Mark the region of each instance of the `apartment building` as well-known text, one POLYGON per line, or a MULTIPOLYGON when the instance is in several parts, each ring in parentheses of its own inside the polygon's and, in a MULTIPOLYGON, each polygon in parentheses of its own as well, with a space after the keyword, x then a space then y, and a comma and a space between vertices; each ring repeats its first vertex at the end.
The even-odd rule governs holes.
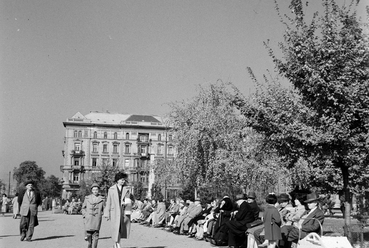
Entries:
POLYGON ((146 189, 150 188, 150 178, 154 178, 153 177, 151 168, 155 160, 167 161, 175 158, 175 145, 169 129, 165 124, 162 118, 152 115, 145 115, 123 114, 104 112, 94 112, 84 115, 79 112, 66 120, 63 124, 65 128, 64 149, 62 152, 64 159, 64 164, 60 166, 61 171, 63 174, 63 193, 71 192, 78 190, 81 180, 94 179, 101 170, 101 165, 106 165, 113 166, 126 171, 131 182, 141 181, 146 189))

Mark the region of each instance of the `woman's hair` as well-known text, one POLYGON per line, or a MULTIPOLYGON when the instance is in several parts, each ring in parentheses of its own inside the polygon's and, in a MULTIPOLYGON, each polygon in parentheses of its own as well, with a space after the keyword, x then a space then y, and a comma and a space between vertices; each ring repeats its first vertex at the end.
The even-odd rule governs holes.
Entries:
POLYGON ((266 203, 270 204, 274 204, 277 203, 277 196, 274 194, 270 194, 266 197, 265 201, 266 199, 266 203))
POLYGON ((127 179, 128 175, 126 173, 122 172, 118 172, 115 176, 115 182, 116 182, 121 179, 127 179))

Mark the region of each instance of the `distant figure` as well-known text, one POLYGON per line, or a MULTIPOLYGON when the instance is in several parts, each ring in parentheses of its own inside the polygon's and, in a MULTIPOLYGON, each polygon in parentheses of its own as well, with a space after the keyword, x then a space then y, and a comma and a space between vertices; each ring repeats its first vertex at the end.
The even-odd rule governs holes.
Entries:
POLYGON ((20 208, 20 213, 21 217, 20 226, 21 241, 25 240, 30 242, 34 233, 34 229, 38 224, 37 213, 38 215, 38 206, 42 204, 40 193, 34 189, 34 181, 28 181, 25 183, 26 189, 19 194, 18 201, 20 208))
POLYGON ((55 213, 55 210, 57 205, 56 198, 53 198, 52 201, 52 205, 51 203, 52 207, 52 213, 55 213))
POLYGON ((16 193, 14 198, 12 199, 13 211, 13 218, 16 219, 17 219, 17 217, 19 214, 19 210, 18 197, 18 193, 16 193))
POLYGON ((4 215, 7 211, 8 199, 6 194, 4 192, 2 195, 1 203, 2 201, 1 210, 2 216, 4 216, 4 215))
POLYGON ((82 213, 86 235, 85 240, 89 241, 88 242, 88 248, 97 248, 99 236, 99 230, 100 230, 103 213, 104 205, 104 198, 99 195, 99 186, 97 183, 93 183, 91 187, 92 194, 85 197, 82 207, 82 213))
POLYGON ((259 245, 259 247, 263 247, 274 248, 277 246, 277 242, 282 238, 281 233, 281 217, 275 205, 277 202, 277 196, 273 194, 269 194, 266 198, 266 203, 267 203, 264 214, 263 218, 265 234, 265 240, 263 244, 259 245))

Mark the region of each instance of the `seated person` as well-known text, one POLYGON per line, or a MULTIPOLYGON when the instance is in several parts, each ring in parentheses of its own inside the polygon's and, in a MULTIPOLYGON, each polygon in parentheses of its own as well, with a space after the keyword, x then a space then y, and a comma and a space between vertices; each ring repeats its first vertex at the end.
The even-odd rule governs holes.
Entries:
POLYGON ((145 205, 144 205, 143 201, 139 200, 137 200, 134 202, 133 211, 131 215, 131 221, 132 223, 136 223, 138 220, 142 215, 142 211, 145 205))
POLYGON ((179 233, 182 234, 188 234, 190 223, 194 218, 201 214, 201 213, 203 209, 201 203, 200 198, 196 198, 192 206, 192 208, 189 208, 185 217, 183 220, 182 224, 181 222, 179 233))
POLYGON ((319 234, 321 230, 321 226, 324 221, 324 215, 323 211, 319 208, 318 203, 319 199, 315 193, 307 194, 307 199, 305 202, 307 205, 308 209, 298 222, 295 222, 294 225, 286 225, 281 228, 282 238, 280 243, 280 247, 290 248, 293 241, 294 243, 298 242, 299 236, 301 240, 309 234, 309 233, 314 232, 319 234))
POLYGON ((146 220, 155 209, 156 202, 157 201, 153 200, 150 202, 149 198, 144 201, 147 202, 143 209, 141 213, 142 213, 142 215, 140 219, 138 220, 139 222, 142 221, 141 224, 148 224, 143 222, 145 221, 143 220, 146 220))
POLYGON ((246 201, 247 197, 245 194, 240 194, 236 196, 236 202, 238 209, 233 215, 235 217, 225 224, 228 226, 228 245, 237 247, 238 246, 242 246, 246 240, 246 235, 245 233, 247 229, 247 224, 253 222, 258 218, 259 214, 259 209, 255 201, 255 193, 250 193, 251 197, 249 201, 246 201))
POLYGON ((153 214, 152 223, 153 227, 161 227, 161 225, 165 218, 166 207, 165 203, 162 199, 158 199, 157 203, 158 202, 156 210, 153 214))

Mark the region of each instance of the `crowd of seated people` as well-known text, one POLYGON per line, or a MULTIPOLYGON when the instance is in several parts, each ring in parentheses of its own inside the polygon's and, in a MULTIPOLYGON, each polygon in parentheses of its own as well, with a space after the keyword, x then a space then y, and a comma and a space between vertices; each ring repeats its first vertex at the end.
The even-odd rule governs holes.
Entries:
MULTIPOLYGON (((225 196, 221 199, 212 199, 207 201, 203 201, 199 198, 189 199, 185 201, 179 198, 170 200, 170 203, 166 204, 164 200, 159 198, 154 200, 145 199, 142 201, 138 201, 132 214, 132 222, 137 222, 148 227, 161 228, 166 231, 179 235, 185 235, 199 240, 203 240, 217 246, 240 247, 247 247, 247 235, 251 233, 259 247, 267 247, 268 243, 265 239, 265 230, 263 222, 259 216, 260 212, 259 208, 256 202, 256 195, 253 191, 246 194, 237 194, 233 201, 229 196, 225 196)), ((293 242, 305 237, 309 232, 319 232, 320 226, 324 220, 324 215, 317 205, 318 197, 314 194, 292 195, 292 205, 290 195, 286 194, 281 194, 275 197, 275 202, 269 202, 266 198, 268 204, 274 207, 276 212, 280 217, 280 223, 277 223, 280 230, 281 236, 280 240, 275 241, 274 245, 278 244, 278 247, 284 247, 289 248, 293 242)))

